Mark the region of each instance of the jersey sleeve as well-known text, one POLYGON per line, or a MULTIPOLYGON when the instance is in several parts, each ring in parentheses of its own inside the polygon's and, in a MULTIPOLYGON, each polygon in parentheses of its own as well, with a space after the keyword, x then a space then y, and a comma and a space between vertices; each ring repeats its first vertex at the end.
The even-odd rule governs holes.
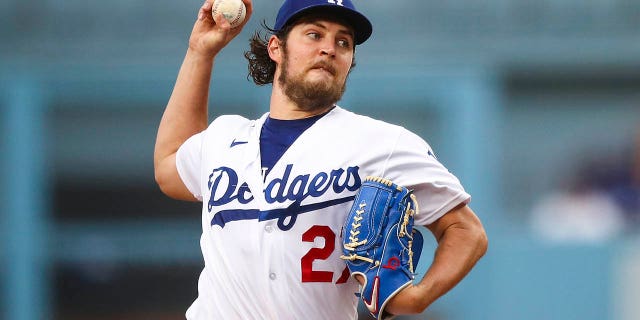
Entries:
POLYGON ((202 142, 204 131, 189 138, 181 145, 176 154, 176 165, 178 173, 183 182, 188 189, 198 200, 202 201, 202 193, 200 188, 201 184, 201 173, 200 175, 202 158, 202 142))
POLYGON ((458 178, 451 173, 437 159, 433 151, 426 141, 406 129, 402 129, 395 146, 387 162, 386 176, 398 184, 413 190, 418 200, 419 212, 415 217, 416 224, 423 225, 429 225, 449 211, 462 203, 466 204, 470 202, 471 197, 464 189, 458 178))

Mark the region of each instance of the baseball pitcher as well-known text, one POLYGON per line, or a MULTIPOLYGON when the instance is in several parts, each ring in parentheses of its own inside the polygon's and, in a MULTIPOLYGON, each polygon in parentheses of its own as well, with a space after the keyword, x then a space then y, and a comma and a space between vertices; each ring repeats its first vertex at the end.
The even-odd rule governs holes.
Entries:
POLYGON ((372 26, 368 18, 356 8, 351 0, 284 0, 271 26, 253 36, 245 56, 249 64, 249 74, 256 84, 273 86, 268 111, 257 119, 248 119, 239 115, 220 115, 208 124, 209 85, 218 53, 237 36, 253 14, 252 0, 244 0, 246 19, 233 29, 221 13, 212 14, 213 0, 206 0, 200 10, 189 40, 189 46, 158 130, 154 158, 156 180, 163 192, 174 199, 202 202, 202 233, 200 241, 204 264, 198 283, 198 296, 186 312, 187 319, 356 319, 358 303, 363 302, 374 318, 389 318, 399 314, 420 313, 464 278, 486 251, 487 241, 482 224, 468 205, 471 198, 458 179, 437 160, 431 148, 422 138, 402 127, 351 112, 337 104, 344 93, 348 76, 354 65, 355 48, 372 37, 372 26), (421 251, 421 235, 414 230, 414 224, 426 226, 434 235, 438 245, 432 264, 422 279, 414 279, 414 268, 421 251))

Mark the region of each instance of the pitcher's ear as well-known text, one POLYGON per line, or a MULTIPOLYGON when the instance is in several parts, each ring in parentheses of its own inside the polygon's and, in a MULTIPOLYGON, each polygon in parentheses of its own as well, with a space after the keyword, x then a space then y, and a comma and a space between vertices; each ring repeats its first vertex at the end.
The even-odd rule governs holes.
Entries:
POLYGON ((284 49, 281 41, 277 36, 273 35, 269 38, 267 48, 270 59, 279 64, 282 60, 282 52, 284 49))

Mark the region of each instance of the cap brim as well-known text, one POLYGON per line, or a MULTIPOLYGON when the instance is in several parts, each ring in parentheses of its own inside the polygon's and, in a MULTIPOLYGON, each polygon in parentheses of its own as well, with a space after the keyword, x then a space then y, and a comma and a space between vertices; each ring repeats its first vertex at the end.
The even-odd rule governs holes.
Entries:
MULTIPOLYGON (((345 20, 354 30, 354 41, 357 46, 365 42, 372 34, 372 25, 368 19, 365 16, 358 12, 342 6, 329 5, 316 5, 303 8, 294 13, 287 21, 285 24, 288 24, 302 16, 308 14, 315 12, 332 13, 345 20)), ((285 26, 277 26, 278 30, 285 26)))

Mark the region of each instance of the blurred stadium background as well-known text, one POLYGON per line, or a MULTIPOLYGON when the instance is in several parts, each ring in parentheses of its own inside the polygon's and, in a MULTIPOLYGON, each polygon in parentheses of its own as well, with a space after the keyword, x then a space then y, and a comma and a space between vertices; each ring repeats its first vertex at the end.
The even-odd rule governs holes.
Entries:
MULTIPOLYGON (((410 1, 355 0, 374 23, 374 36, 357 50, 357 63, 341 106, 406 126, 424 137, 473 196, 472 206, 485 223, 490 239, 490 250, 469 277, 422 315, 406 319, 489 320, 640 319, 640 218, 640 0, 568 0, 410 1)), ((180 319, 196 294, 197 277, 202 265, 199 248, 199 205, 165 199, 153 181, 152 155, 156 129, 186 48, 187 39, 201 1, 151 1, 5 0, 0 3, 0 313, 0 319, 180 319)), ((246 77, 246 41, 262 20, 272 25, 280 0, 255 0, 255 16, 240 36, 218 57, 213 81, 211 114, 236 113, 255 118, 267 110, 269 88, 256 88, 246 77)), ((428 252, 419 267, 423 273, 429 262, 428 252)))

